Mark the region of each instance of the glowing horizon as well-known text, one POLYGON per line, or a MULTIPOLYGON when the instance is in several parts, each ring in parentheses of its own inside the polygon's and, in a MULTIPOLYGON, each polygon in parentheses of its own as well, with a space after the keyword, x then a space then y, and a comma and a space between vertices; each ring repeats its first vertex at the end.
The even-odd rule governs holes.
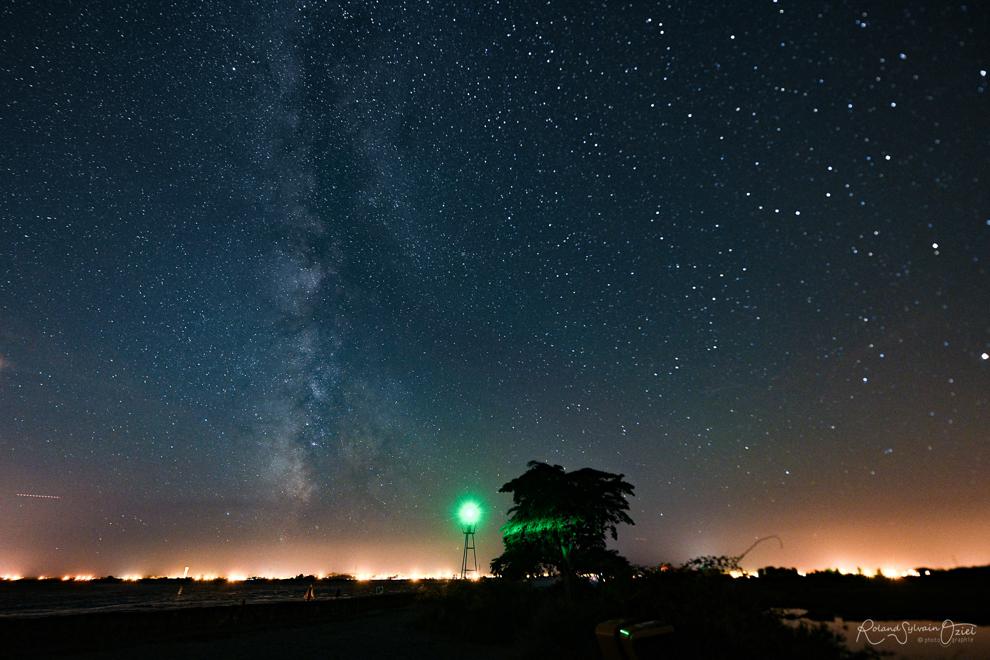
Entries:
MULTIPOLYGON (((209 582, 219 580, 236 583, 254 580, 293 580, 300 575, 318 580, 337 579, 349 579, 356 582, 377 581, 389 581, 456 580, 460 578, 455 570, 442 570, 431 573, 413 570, 409 571, 362 571, 355 573, 344 573, 338 572, 326 573, 302 571, 271 574, 250 574, 241 572, 221 573, 202 573, 184 577, 180 574, 126 574, 120 575, 112 573, 101 575, 91 573, 59 576, 45 575, 0 574, 0 582, 35 580, 39 581, 54 580, 65 582, 91 582, 109 578, 127 582, 161 579, 181 580, 186 579, 195 582, 209 582)), ((805 576, 818 572, 834 571, 844 575, 860 575, 866 578, 876 578, 877 574, 886 579, 898 579, 923 576, 917 569, 946 570, 953 568, 969 568, 977 566, 940 567, 934 566, 907 568, 888 565, 878 567, 873 570, 845 565, 836 565, 813 568, 777 567, 797 570, 798 575, 805 576)), ((731 577, 758 577, 758 569, 770 566, 746 567, 740 571, 733 570, 728 573, 731 577)), ((490 573, 483 572, 472 578, 493 577, 490 573)))
MULTIPOLYGON (((287 577, 335 573, 359 576, 434 576, 453 575, 460 559, 463 535, 459 527, 452 527, 442 508, 435 516, 419 525, 407 524, 394 534, 388 522, 370 520, 352 539, 337 533, 333 544, 302 538, 277 542, 260 543, 247 536, 219 548, 214 544, 171 541, 172 548, 159 547, 149 553, 133 546, 102 547, 98 544, 85 545, 72 552, 39 553, 13 549, 30 547, 30 539, 7 538, 7 547, 0 550, 0 575, 181 576, 188 565, 190 576, 256 576, 287 577), (408 540, 408 534, 418 532, 430 539, 408 540)), ((832 569, 851 572, 899 574, 922 567, 942 569, 990 564, 990 530, 972 523, 978 516, 961 513, 957 520, 927 520, 919 514, 916 527, 890 528, 882 537, 871 533, 871 518, 826 528, 820 520, 808 524, 798 517, 790 525, 783 519, 765 532, 778 532, 784 540, 784 548, 768 543, 755 548, 741 564, 750 572, 764 566, 793 567, 804 572, 832 569), (941 534, 929 534, 926 529, 939 522, 941 534)), ((683 523, 670 512, 663 518, 667 532, 651 527, 647 512, 633 512, 637 525, 619 527, 619 541, 613 545, 635 565, 654 566, 664 563, 679 565, 694 557, 706 555, 732 555, 745 549, 757 536, 726 530, 692 538, 689 518, 683 523)), ((477 530, 479 565, 485 569, 502 548, 501 530, 507 503, 484 515, 494 519, 477 530)))
MULTIPOLYGON (((127 582, 135 582, 145 579, 187 579, 198 582, 207 582, 220 579, 230 582, 241 582, 253 579, 276 580, 290 580, 302 575, 307 577, 312 576, 319 580, 348 577, 357 582, 379 580, 407 580, 411 581, 457 579, 457 570, 445 567, 426 572, 418 568, 404 569, 375 569, 365 568, 353 571, 319 570, 302 569, 267 572, 254 572, 237 569, 226 571, 194 571, 185 576, 183 571, 175 569, 169 571, 144 573, 122 572, 100 572, 88 571, 64 573, 49 572, 34 574, 28 572, 8 571, 0 574, 0 581, 41 580, 53 580, 79 582, 88 582, 105 578, 112 578, 127 582)), ((844 575, 860 575, 871 578, 879 573, 883 578, 893 579, 922 576, 918 569, 945 570, 986 566, 990 565, 985 563, 944 566, 921 563, 909 566, 904 564, 841 561, 836 563, 813 566, 791 566, 776 564, 754 564, 746 562, 742 570, 729 572, 733 577, 756 576, 758 569, 771 567, 794 569, 801 575, 819 572, 834 571, 844 575)), ((481 577, 492 577, 489 572, 481 572, 481 577)), ((656 568, 662 564, 643 566, 643 568, 656 568)))

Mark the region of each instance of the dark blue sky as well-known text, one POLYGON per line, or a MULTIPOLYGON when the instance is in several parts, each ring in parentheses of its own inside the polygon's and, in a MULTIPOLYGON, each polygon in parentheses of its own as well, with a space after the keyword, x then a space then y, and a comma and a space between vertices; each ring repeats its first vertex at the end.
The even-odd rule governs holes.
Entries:
POLYGON ((403 570, 453 567, 459 557, 450 508, 462 493, 479 493, 492 509, 478 544, 485 558, 497 554, 506 498, 494 492, 533 459, 623 472, 637 487, 633 528, 621 530, 620 549, 642 563, 741 550, 756 536, 781 533, 786 550, 755 558, 758 563, 944 565, 990 561, 986 493, 989 364, 990 132, 986 8, 954 3, 758 3, 230 3, 17 3, 0 10, 0 568, 19 571, 168 572, 191 563, 207 570, 403 570), (29 500, 16 493, 58 493, 62 500, 29 500))

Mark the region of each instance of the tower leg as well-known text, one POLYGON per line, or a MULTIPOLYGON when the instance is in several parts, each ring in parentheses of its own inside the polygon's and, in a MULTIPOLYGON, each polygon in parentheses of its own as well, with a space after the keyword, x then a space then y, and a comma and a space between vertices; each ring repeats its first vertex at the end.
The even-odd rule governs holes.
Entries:
POLYGON ((478 563, 476 551, 476 547, 475 536, 473 532, 471 535, 471 551, 472 551, 474 567, 473 570, 476 576, 478 575, 478 563))

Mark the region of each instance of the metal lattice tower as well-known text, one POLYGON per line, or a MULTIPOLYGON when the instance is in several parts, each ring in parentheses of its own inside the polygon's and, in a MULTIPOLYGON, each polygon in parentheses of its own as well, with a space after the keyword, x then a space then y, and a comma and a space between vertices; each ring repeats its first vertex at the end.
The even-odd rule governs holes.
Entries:
POLYGON ((475 576, 479 576, 476 548, 475 534, 477 526, 482 517, 482 509, 477 501, 469 499, 462 502, 458 509, 457 516, 464 534, 464 542, 460 578, 464 579, 468 577, 468 573, 473 571, 475 576), (469 567, 469 550, 473 561, 473 568, 469 567))
POLYGON ((478 573, 478 564, 476 551, 475 530, 475 525, 465 525, 463 529, 465 538, 464 543, 460 579, 467 579, 468 573, 473 572, 476 576, 478 573), (469 550, 473 561, 473 568, 469 567, 469 550))

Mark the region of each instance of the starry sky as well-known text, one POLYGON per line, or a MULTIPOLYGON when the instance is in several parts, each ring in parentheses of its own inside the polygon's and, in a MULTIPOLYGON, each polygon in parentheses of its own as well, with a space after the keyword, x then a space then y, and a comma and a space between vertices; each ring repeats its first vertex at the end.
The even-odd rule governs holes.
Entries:
POLYGON ((955 565, 989 563, 988 434, 990 427, 990 103, 988 88, 990 9, 979 4, 760 1, 742 3, 472 2, 4 3, 0 16, 0 571, 169 574, 192 572, 453 571, 459 565, 461 539, 451 515, 458 498, 474 493, 487 508, 477 541, 483 563, 497 553, 509 498, 495 491, 533 460, 625 473, 637 491, 618 549, 641 564, 741 552, 757 535, 780 534, 785 548, 762 545, 749 563, 806 567, 955 565))

